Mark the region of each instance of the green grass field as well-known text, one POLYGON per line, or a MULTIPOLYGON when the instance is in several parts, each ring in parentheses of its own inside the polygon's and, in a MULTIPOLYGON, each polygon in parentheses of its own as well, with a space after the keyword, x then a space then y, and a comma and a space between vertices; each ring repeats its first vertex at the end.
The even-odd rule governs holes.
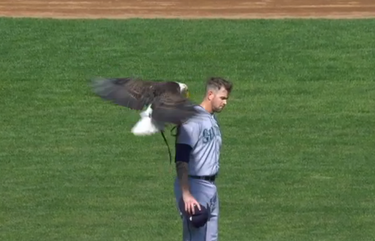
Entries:
POLYGON ((92 94, 87 81, 94 76, 116 77, 137 76, 145 78, 178 80, 188 84, 194 101, 199 102, 202 98, 205 79, 210 76, 224 76, 234 81, 234 91, 224 112, 219 115, 224 141, 221 163, 221 173, 218 182, 221 209, 220 240, 235 241, 267 240, 272 241, 318 241, 375 240, 375 234, 375 31, 375 20, 262 20, 236 21, 202 20, 188 21, 160 20, 60 20, 0 19, 0 108, 0 241, 45 240, 93 241, 146 240, 181 241, 181 224, 175 207, 173 191, 174 167, 169 164, 167 149, 160 135, 148 137, 135 137, 129 131, 139 117, 137 113, 103 101, 92 94))

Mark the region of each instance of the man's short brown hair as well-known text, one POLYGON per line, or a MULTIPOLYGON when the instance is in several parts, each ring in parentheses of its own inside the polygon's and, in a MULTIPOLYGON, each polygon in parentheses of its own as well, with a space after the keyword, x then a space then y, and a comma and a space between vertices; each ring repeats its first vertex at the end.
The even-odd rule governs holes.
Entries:
POLYGON ((223 87, 228 91, 228 94, 231 93, 233 85, 230 81, 220 77, 211 77, 207 80, 206 85, 206 90, 211 89, 219 90, 222 86, 223 87))

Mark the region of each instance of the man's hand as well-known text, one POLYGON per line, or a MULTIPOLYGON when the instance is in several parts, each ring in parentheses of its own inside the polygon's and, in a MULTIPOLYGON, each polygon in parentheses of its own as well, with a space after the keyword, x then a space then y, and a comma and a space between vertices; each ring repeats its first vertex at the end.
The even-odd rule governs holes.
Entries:
POLYGON ((195 214, 194 207, 195 206, 197 206, 200 211, 201 209, 199 204, 190 192, 189 182, 188 181, 188 163, 179 161, 177 161, 176 164, 176 168, 178 179, 179 179, 182 192, 182 196, 185 206, 185 211, 190 214, 195 214))
POLYGON ((182 195, 185 206, 185 212, 189 213, 190 214, 195 214, 195 210, 194 206, 197 206, 200 211, 201 209, 200 205, 196 200, 193 196, 192 196, 190 192, 186 192, 182 195))

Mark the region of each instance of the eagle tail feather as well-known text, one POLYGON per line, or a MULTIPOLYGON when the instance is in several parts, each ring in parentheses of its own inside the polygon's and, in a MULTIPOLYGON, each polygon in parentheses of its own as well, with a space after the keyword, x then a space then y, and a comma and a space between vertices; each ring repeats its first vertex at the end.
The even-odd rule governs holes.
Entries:
POLYGON ((147 110, 140 113, 141 118, 133 127, 131 131, 134 135, 139 136, 153 135, 154 134, 163 130, 164 129, 164 125, 153 120, 150 115, 152 111, 152 109, 147 109, 147 110))

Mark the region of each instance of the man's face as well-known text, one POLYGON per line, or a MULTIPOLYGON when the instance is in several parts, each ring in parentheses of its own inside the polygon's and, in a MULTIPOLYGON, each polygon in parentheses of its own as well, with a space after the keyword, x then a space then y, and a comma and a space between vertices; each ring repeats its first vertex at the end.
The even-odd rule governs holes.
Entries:
POLYGON ((229 98, 229 94, 227 90, 223 87, 220 87, 222 88, 215 92, 211 92, 210 96, 211 100, 212 108, 213 112, 217 112, 218 113, 222 111, 226 105, 227 103, 227 99, 229 98))

